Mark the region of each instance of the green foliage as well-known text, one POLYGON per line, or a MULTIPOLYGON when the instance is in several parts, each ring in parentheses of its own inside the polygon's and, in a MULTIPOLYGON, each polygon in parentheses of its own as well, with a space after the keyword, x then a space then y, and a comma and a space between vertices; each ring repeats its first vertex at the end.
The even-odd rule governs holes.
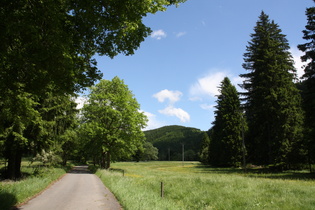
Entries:
POLYGON ((0 115, 1 119, 0 128, 0 142, 5 145, 5 156, 9 161, 8 165, 9 178, 18 178, 20 174, 21 155, 25 152, 29 152, 27 146, 32 138, 32 148, 39 152, 43 147, 47 147, 52 139, 47 131, 47 127, 54 127, 53 117, 59 115, 49 114, 48 121, 40 110, 47 99, 57 96, 71 95, 95 83, 103 74, 98 70, 96 60, 92 57, 96 54, 113 57, 120 53, 127 55, 133 54, 140 44, 150 33, 151 29, 143 24, 142 20, 147 14, 166 10, 167 6, 172 4, 176 5, 186 0, 159 0, 137 1, 130 0, 108 1, 84 1, 76 0, 72 1, 56 0, 34 1, 21 1, 1 0, 0 5, 0 38, 1 42, 0 51, 0 115))
POLYGON ((303 37, 307 43, 298 45, 298 48, 305 54, 301 58, 303 62, 308 62, 304 67, 305 72, 303 76, 304 80, 301 85, 303 101, 303 106, 305 113, 305 121, 304 128, 305 137, 304 135, 305 141, 305 145, 307 152, 308 157, 310 164, 315 162, 315 114, 314 116, 315 110, 315 68, 314 64, 315 58, 314 48, 315 34, 315 7, 311 7, 306 9, 307 23, 303 32, 304 36, 303 37))
POLYGON ((142 160, 148 161, 153 160, 157 160, 158 158, 158 149, 152 145, 153 144, 149 142, 145 142, 143 148, 144 146, 144 151, 143 155, 142 160))
POLYGON ((293 81, 296 77, 296 70, 294 69, 292 57, 289 51, 289 45, 287 40, 279 28, 279 26, 269 19, 268 15, 262 12, 251 36, 252 38, 247 47, 247 51, 244 55, 244 62, 243 67, 250 72, 240 76, 245 79, 241 86, 248 91, 244 94, 245 98, 246 115, 249 123, 249 134, 246 143, 250 152, 249 156, 254 163, 259 164, 279 164, 283 165, 288 164, 292 161, 292 156, 296 156, 295 149, 301 146, 301 135, 303 118, 301 107, 301 99, 300 94, 293 81))
POLYGON ((221 83, 219 88, 220 94, 218 97, 216 109, 215 114, 215 121, 213 122, 213 126, 211 134, 211 142, 209 146, 209 163, 213 165, 222 166, 238 166, 242 159, 242 132, 244 132, 244 124, 242 115, 241 110, 240 102, 236 88, 231 83, 229 79, 226 76, 221 83))
POLYGON ((146 137, 147 141, 152 143, 158 149, 159 153, 159 160, 182 160, 182 144, 184 144, 185 150, 185 160, 199 160, 198 155, 201 147, 201 143, 203 132, 198 129, 194 128, 189 128, 181 126, 166 126, 164 127, 144 132, 146 137), (169 156, 170 153, 170 158, 169 156))
POLYGON ((53 151, 49 151, 47 152, 44 150, 42 150, 42 152, 37 154, 36 157, 33 158, 33 161, 38 161, 43 163, 43 165, 48 166, 55 166, 61 163, 62 160, 60 156, 56 155, 53 151))
POLYGON ((209 162, 209 151, 210 139, 207 133, 205 131, 202 138, 201 146, 200 155, 199 153, 200 162, 205 163, 203 164, 208 164, 209 162))
POLYGON ((116 77, 111 80, 113 81, 102 80, 95 86, 91 88, 91 92, 89 95, 88 103, 85 104, 82 111, 83 118, 82 119, 83 123, 81 127, 83 134, 86 138, 87 143, 86 146, 90 146, 94 150, 95 154, 99 155, 103 158, 102 167, 109 168, 111 159, 118 159, 122 157, 132 155, 144 143, 144 135, 141 129, 145 127, 147 119, 145 115, 140 110, 140 106, 132 93, 124 83, 124 82, 117 77, 116 77), (104 162, 105 154, 107 159, 106 162, 106 167, 104 162))

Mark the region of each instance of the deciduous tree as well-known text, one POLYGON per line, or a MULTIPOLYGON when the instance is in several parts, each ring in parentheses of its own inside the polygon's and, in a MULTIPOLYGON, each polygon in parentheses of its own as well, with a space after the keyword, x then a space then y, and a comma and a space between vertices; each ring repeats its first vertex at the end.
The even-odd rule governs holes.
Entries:
POLYGON ((96 54, 112 57, 120 53, 127 55, 133 54, 140 44, 151 32, 150 28, 143 24, 142 19, 148 13, 154 13, 158 11, 164 11, 168 5, 177 4, 186 0, 150 0, 146 1, 120 0, 99 1, 95 0, 86 1, 76 0, 71 1, 65 0, 49 0, 41 1, 35 0, 21 1, 1 0, 0 5, 0 38, 1 42, 0 49, 0 111, 1 118, 5 123, 1 124, 1 139, 6 145, 8 162, 9 178, 18 178, 20 174, 20 160, 21 148, 28 140, 25 134, 25 129, 31 125, 35 126, 41 124, 41 118, 36 108, 39 104, 39 99, 43 99, 48 90, 60 95, 69 94, 79 91, 83 88, 93 85, 95 81, 101 78, 101 74, 93 57, 96 54))
POLYGON ((91 88, 88 101, 84 106, 82 111, 83 117, 83 123, 82 128, 85 135, 89 137, 90 145, 98 151, 101 158, 101 167, 108 169, 110 166, 111 158, 118 158, 124 156, 132 155, 144 142, 144 134, 141 129, 145 127, 147 119, 145 115, 140 110, 140 106, 132 93, 124 83, 124 82, 117 77, 116 77, 111 80, 102 80, 95 86, 91 88))

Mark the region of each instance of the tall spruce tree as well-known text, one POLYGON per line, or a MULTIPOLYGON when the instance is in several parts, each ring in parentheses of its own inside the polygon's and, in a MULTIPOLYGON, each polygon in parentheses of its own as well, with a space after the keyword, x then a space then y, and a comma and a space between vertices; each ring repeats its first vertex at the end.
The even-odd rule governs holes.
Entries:
POLYGON ((220 93, 221 93, 218 97, 216 109, 215 114, 215 120, 213 123, 213 125, 209 150, 209 158, 210 164, 218 166, 239 166, 242 160, 242 134, 243 124, 241 114, 241 109, 239 97, 236 88, 231 83, 230 78, 225 77, 220 86, 220 93))
POLYGON ((243 93, 244 97, 249 126, 249 134, 247 144, 249 147, 249 154, 253 163, 260 164, 279 164, 283 165, 290 162, 290 156, 292 156, 292 148, 297 147, 301 132, 301 125, 303 120, 301 108, 301 98, 298 90, 293 82, 296 77, 296 71, 294 67, 294 63, 290 54, 288 41, 277 24, 269 19, 269 16, 262 12, 251 36, 251 40, 248 44, 246 52, 244 55, 244 61, 243 68, 250 72, 240 75, 245 80, 241 86, 248 92, 243 93))
POLYGON ((302 93, 303 99, 303 106, 305 113, 305 135, 306 147, 308 152, 308 156, 310 164, 315 162, 315 51, 314 47, 315 39, 315 7, 311 7, 306 9, 307 23, 303 32, 304 36, 303 37, 307 42, 304 44, 298 45, 299 50, 305 53, 301 58, 302 62, 308 62, 304 67, 305 74, 303 76, 304 80, 302 84, 303 88, 302 87, 303 95, 302 93))

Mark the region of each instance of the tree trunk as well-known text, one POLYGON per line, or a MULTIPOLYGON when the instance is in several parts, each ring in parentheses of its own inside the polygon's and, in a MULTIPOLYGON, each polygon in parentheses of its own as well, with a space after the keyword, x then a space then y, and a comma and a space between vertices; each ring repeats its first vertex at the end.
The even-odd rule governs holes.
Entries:
POLYGON ((103 151, 101 157, 100 166, 101 168, 105 168, 106 170, 106 166, 105 159, 106 153, 104 152, 103 151))
POLYGON ((21 166, 22 156, 20 151, 18 150, 14 150, 13 148, 9 151, 8 158, 7 176, 8 180, 9 179, 15 180, 21 177, 21 166))
POLYGON ((111 155, 109 151, 106 153, 106 165, 105 169, 109 169, 110 168, 111 160, 111 155))
POLYGON ((8 161, 7 171, 6 176, 6 178, 10 179, 15 180, 21 177, 21 166, 22 156, 22 152, 19 145, 15 142, 15 138, 13 135, 9 135, 6 141, 5 150, 5 155, 8 161))

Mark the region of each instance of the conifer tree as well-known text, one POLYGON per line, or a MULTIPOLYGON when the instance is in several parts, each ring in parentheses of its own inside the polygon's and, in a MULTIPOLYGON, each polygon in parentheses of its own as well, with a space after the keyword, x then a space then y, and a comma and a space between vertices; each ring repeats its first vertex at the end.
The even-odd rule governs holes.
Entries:
POLYGON ((304 67, 305 74, 303 76, 304 80, 302 84, 303 88, 302 87, 303 95, 302 93, 303 101, 303 106, 305 113, 305 127, 304 125, 305 135, 306 147, 308 151, 308 155, 310 163, 314 163, 315 159, 315 98, 315 52, 314 48, 315 36, 315 7, 311 7, 306 9, 307 23, 303 32, 304 36, 303 37, 307 42, 303 44, 298 45, 298 47, 301 51, 305 53, 300 59, 304 62, 308 62, 304 67))
POLYGON ((302 119, 301 102, 301 98, 298 90, 293 82, 296 77, 296 72, 291 54, 290 55, 288 41, 277 24, 269 19, 269 16, 262 12, 251 36, 251 40, 248 44, 246 52, 244 55, 244 61, 243 68, 250 72, 239 76, 245 79, 241 87, 248 91, 243 93, 249 126, 249 134, 247 142, 249 149, 251 160, 257 164, 279 164, 283 165, 289 162, 289 156, 300 139, 302 119))
POLYGON ((221 93, 218 97, 216 109, 215 114, 215 120, 213 123, 210 146, 209 151, 209 158, 210 164, 220 166, 239 166, 242 160, 242 127, 243 129, 242 119, 240 113, 241 110, 239 97, 236 88, 230 82, 229 78, 225 77, 220 86, 220 93, 221 93))

